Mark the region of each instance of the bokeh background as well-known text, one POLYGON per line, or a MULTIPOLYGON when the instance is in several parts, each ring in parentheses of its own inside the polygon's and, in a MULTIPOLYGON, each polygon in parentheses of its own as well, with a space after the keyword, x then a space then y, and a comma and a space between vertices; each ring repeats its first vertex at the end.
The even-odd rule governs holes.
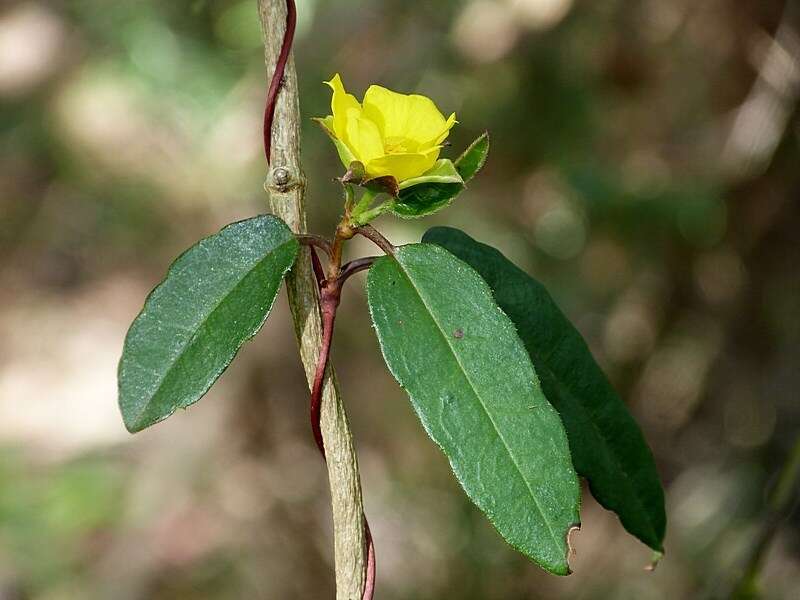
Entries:
MULTIPOLYGON (((430 95, 460 118, 452 139, 457 150, 488 128, 494 145, 486 170, 449 210, 425 221, 380 220, 379 225, 395 243, 417 240, 431 224, 450 223, 499 248, 544 282, 584 335, 642 426, 657 458, 668 499, 667 555, 653 574, 643 570, 651 554, 587 495, 570 578, 547 576, 508 547, 461 494, 445 460, 423 432, 404 396, 383 367, 365 308, 362 274, 346 291, 334 354, 359 451, 366 506, 378 546, 379 599, 661 599, 726 597, 764 531, 775 531, 765 554, 763 598, 800 598, 800 518, 770 516, 767 500, 800 432, 800 121, 800 11, 794 0, 299 0, 298 60, 310 220, 316 232, 330 231, 341 205, 333 178, 342 170, 329 143, 309 118, 328 113, 328 91, 321 83, 337 71, 359 96, 371 82, 430 95)), ((333 598, 332 548, 326 473, 307 430, 307 395, 283 296, 268 323, 205 400, 136 437, 125 433, 116 405, 116 367, 127 326, 177 253, 229 222, 265 211, 260 126, 265 77, 255 0, 60 0, 6 0, 0 4, 0 596, 1 600, 131 599, 333 598)))

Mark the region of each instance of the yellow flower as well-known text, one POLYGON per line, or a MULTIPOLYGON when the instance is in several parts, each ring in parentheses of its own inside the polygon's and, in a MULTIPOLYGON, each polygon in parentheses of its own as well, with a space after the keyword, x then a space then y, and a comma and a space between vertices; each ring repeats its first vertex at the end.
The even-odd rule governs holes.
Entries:
POLYGON ((457 121, 454 113, 446 120, 432 100, 421 95, 404 95, 373 84, 367 91, 362 103, 345 91, 340 75, 336 74, 327 84, 333 91, 331 106, 333 115, 319 120, 335 143, 340 157, 346 168, 354 161, 360 161, 364 166, 368 177, 393 176, 399 183, 422 175, 433 168, 438 158, 443 142, 457 121))

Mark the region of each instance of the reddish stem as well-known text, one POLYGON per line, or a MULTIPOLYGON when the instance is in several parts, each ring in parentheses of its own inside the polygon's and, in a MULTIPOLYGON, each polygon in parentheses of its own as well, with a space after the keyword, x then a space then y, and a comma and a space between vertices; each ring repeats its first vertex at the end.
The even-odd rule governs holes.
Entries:
POLYGON ((311 255, 312 265, 313 269, 316 279, 318 287, 320 291, 325 280, 324 270, 321 263, 318 255, 314 246, 310 246, 309 248, 311 255))
POLYGON ((338 281, 334 280, 332 283, 324 282, 320 291, 320 306, 322 322, 322 342, 311 393, 310 410, 311 425, 315 441, 324 459, 325 455, 324 443, 321 431, 321 401, 326 369, 328 364, 336 314, 340 299, 340 289, 338 281))
POLYGON ((332 253, 332 247, 330 242, 325 238, 321 236, 313 234, 294 234, 300 244, 315 247, 323 251, 329 258, 332 253))
POLYGON ((354 228, 353 232, 362 236, 370 240, 388 255, 393 256, 396 249, 383 235, 372 226, 368 224, 354 228))
POLYGON ((372 600, 374 594, 376 583, 376 564, 375 549, 369 525, 365 515, 364 520, 365 535, 367 550, 367 558, 365 584, 362 600, 372 600))
MULTIPOLYGON (((341 285, 345 279, 354 273, 372 264, 375 258, 371 258, 355 261, 360 268, 350 269, 348 276, 345 268, 342 272, 342 276, 330 282, 323 282, 320 288, 320 306, 323 330, 321 347, 311 393, 310 412, 310 418, 314 438, 323 459, 327 461, 321 429, 321 409, 322 393, 330 352, 336 315, 341 296, 341 285)), ((376 579, 376 562, 374 545, 368 522, 364 515, 364 528, 366 547, 365 585, 362 600, 372 600, 374 594, 376 579)), ((316 254, 312 246, 312 258, 316 254)))
POLYGON ((353 275, 364 270, 368 270, 379 257, 375 256, 367 257, 354 260, 344 265, 341 270, 339 277, 340 286, 342 285, 353 275))
POLYGON ((271 133, 278 93, 284 78, 285 70, 293 42, 296 26, 296 8, 294 0, 287 0, 287 12, 286 27, 280 52, 268 91, 264 116, 264 126, 263 130, 265 157, 268 165, 271 161, 271 133))

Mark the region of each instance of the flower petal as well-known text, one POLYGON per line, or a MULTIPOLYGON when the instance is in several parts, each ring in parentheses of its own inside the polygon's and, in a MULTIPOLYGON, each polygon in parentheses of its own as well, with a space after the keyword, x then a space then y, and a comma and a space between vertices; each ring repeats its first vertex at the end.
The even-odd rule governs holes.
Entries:
POLYGON ((448 123, 431 99, 418 95, 407 95, 398 93, 373 84, 365 93, 363 105, 364 114, 378 125, 384 139, 390 138, 409 139, 418 145, 438 139, 444 131, 449 131, 448 123))
POLYGON ((435 138, 430 141, 420 145, 420 150, 425 150, 431 147, 441 145, 448 136, 451 129, 457 122, 455 113, 452 113, 446 122, 443 130, 435 138))
POLYGON ((366 165, 369 161, 385 154, 384 145, 377 125, 363 115, 360 109, 350 108, 347 113, 346 122, 346 133, 347 145, 359 161, 366 165))
POLYGON ((387 154, 371 160, 365 163, 368 175, 375 177, 390 175, 394 176, 399 182, 419 176, 428 171, 435 163, 439 155, 440 148, 436 147, 424 153, 411 153, 387 154))
POLYGON ((362 107, 355 97, 345 91, 340 75, 337 73, 330 81, 325 82, 333 91, 331 102, 331 107, 333 119, 333 131, 338 138, 346 143, 347 127, 347 115, 350 110, 356 109, 360 112, 362 107))

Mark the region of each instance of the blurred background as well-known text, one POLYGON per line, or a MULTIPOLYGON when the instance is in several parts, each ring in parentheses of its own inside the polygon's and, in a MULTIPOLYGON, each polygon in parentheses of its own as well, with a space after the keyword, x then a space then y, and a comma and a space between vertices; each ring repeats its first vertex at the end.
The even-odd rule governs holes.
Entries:
MULTIPOLYGON (((366 504, 378 551, 378 599, 659 599, 725 597, 760 541, 775 532, 764 554, 763 598, 800 598, 800 517, 775 519, 767 500, 800 432, 800 167, 800 11, 795 0, 299 0, 298 59, 310 223, 321 234, 333 229, 341 204, 333 178, 343 171, 328 140, 309 118, 328 114, 329 91, 321 83, 337 71, 356 95, 374 81, 400 91, 422 91, 461 120, 452 137, 454 153, 487 128, 494 138, 488 167, 450 209, 424 222, 381 219, 377 225, 396 243, 416 241, 431 224, 449 223, 498 248, 544 282, 580 330, 634 413, 653 449, 667 493, 669 522, 666 556, 654 574, 643 571, 651 552, 626 534, 616 519, 586 495, 571 577, 549 577, 509 548, 462 495, 440 451, 427 439, 404 395, 383 367, 365 308, 362 274, 345 292, 334 354, 358 447, 366 504)), ((283 295, 267 325, 202 402, 134 437, 125 432, 116 406, 116 367, 127 327, 176 254, 229 222, 266 211, 260 130, 266 79, 255 0, 137 0, 6 0, 0 4, 0 600, 135 599, 332 598, 334 587, 327 478, 307 427, 307 394, 283 295)), ((353 254, 372 250, 354 243, 353 254)))

